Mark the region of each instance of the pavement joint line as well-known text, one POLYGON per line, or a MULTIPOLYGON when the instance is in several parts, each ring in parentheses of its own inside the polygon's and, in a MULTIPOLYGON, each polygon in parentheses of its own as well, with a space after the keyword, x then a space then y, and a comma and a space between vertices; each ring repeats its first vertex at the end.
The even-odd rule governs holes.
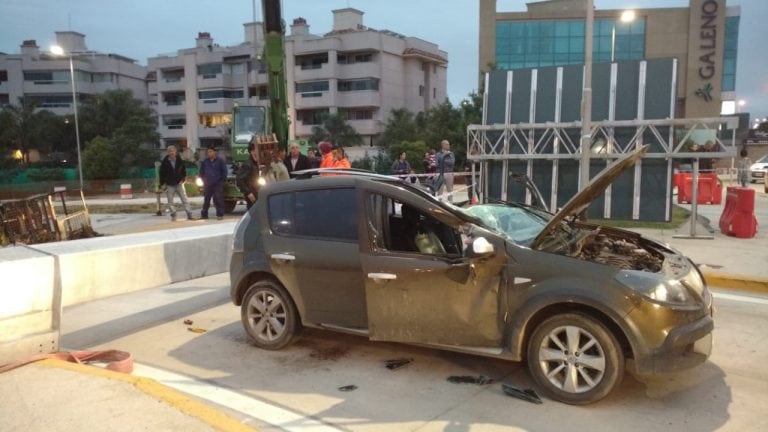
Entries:
POLYGON ((764 277, 749 275, 738 275, 706 270, 701 271, 708 286, 714 286, 726 288, 729 290, 768 294, 768 278, 764 277))
POLYGON ((748 296, 739 295, 731 294, 723 292, 713 292, 714 299, 720 299, 755 304, 768 305, 768 299, 764 298, 748 296))
POLYGON ((237 411, 285 431, 320 432, 338 432, 344 430, 306 414, 289 410, 223 387, 170 371, 142 364, 137 364, 134 369, 134 373, 150 378, 177 390, 237 411))
POLYGON ((253 432, 257 430, 242 423, 214 408, 191 398, 175 389, 150 378, 115 372, 97 367, 52 359, 46 359, 36 363, 44 366, 58 368, 107 379, 125 382, 131 384, 137 389, 150 396, 159 399, 174 408, 209 425, 215 430, 229 432, 253 432))

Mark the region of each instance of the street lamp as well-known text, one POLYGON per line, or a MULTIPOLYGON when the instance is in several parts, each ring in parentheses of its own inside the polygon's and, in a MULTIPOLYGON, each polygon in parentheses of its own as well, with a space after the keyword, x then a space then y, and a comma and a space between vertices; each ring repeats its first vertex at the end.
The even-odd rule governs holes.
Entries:
POLYGON ((591 132, 592 89, 592 60, 594 16, 593 0, 586 0, 585 41, 585 52, 584 74, 581 107, 580 165, 579 174, 579 191, 585 189, 590 180, 590 163, 591 141, 592 141, 591 132))
POLYGON ((72 56, 70 52, 65 52, 61 46, 53 45, 50 49, 51 53, 58 56, 67 55, 69 60, 70 73, 72 94, 74 110, 74 115, 76 138, 77 152, 78 164, 79 184, 81 192, 84 190, 83 181, 82 163, 81 152, 81 148, 79 131, 78 112, 76 93, 76 88, 72 56))
MULTIPOLYGON (((635 20, 636 14, 634 10, 626 10, 621 13, 620 18, 621 23, 629 23, 635 20)), ((615 62, 615 53, 616 31, 616 24, 615 20, 612 27, 611 40, 611 62, 615 62)))

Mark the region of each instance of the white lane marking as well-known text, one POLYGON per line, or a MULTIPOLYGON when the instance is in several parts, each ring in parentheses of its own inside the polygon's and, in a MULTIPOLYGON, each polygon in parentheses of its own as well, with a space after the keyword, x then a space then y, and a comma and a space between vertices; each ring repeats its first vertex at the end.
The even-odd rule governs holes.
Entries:
POLYGON ((724 293, 714 292, 712 293, 715 298, 736 301, 740 302, 757 304, 768 305, 768 298, 755 297, 738 295, 724 293))
POLYGON ((529 282, 533 279, 521 277, 515 277, 514 280, 514 284, 520 284, 529 282))
POLYGON ((286 431, 337 432, 342 430, 296 413, 221 387, 168 371, 141 364, 134 364, 134 375, 150 378, 164 385, 204 400, 207 400, 257 419, 286 431))

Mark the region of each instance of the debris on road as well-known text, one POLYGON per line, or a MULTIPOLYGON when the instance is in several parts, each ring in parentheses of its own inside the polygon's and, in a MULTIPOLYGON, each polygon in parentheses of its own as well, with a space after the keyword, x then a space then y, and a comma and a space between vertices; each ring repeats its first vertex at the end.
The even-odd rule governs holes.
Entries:
POLYGON ((413 358, 400 358, 398 359, 394 359, 386 360, 385 363, 386 368, 391 370, 395 370, 405 366, 410 363, 413 362, 413 358))
POLYGON ((491 378, 482 375, 476 376, 472 376, 465 375, 461 376, 449 376, 446 381, 456 384, 470 384, 485 385, 493 383, 495 381, 491 378))
POLYGON ((189 319, 185 319, 183 323, 186 325, 192 325, 193 323, 193 321, 189 319))
POLYGON ((344 392, 348 392, 356 390, 358 387, 355 385, 348 385, 340 387, 339 386, 338 390, 344 392))
POLYGON ((199 327, 188 327, 187 330, 196 333, 203 333, 207 332, 207 330, 199 327))
POLYGON ((504 393, 510 396, 523 400, 537 404, 542 404, 543 402, 533 389, 519 389, 508 384, 502 382, 502 389, 504 393))

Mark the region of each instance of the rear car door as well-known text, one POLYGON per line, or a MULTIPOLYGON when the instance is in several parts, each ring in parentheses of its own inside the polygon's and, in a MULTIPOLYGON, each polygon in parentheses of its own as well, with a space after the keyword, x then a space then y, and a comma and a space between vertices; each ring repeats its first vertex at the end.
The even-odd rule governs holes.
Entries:
POLYGON ((371 192, 365 195, 367 245, 361 242, 361 258, 364 276, 370 340, 375 340, 473 347, 497 348, 501 346, 502 324, 500 319, 499 292, 503 270, 506 260, 503 244, 498 245, 498 238, 487 240, 496 242, 494 255, 481 258, 465 257, 462 232, 462 221, 433 206, 431 211, 418 202, 411 202, 371 192), (432 241, 425 240, 425 236, 432 237, 432 241))
POLYGON ((302 314, 304 323, 327 324, 364 329, 367 325, 364 285, 358 246, 358 199, 355 187, 301 190, 269 195, 267 205, 270 227, 273 234, 265 237, 265 255, 269 260, 273 272, 295 298, 302 314))

